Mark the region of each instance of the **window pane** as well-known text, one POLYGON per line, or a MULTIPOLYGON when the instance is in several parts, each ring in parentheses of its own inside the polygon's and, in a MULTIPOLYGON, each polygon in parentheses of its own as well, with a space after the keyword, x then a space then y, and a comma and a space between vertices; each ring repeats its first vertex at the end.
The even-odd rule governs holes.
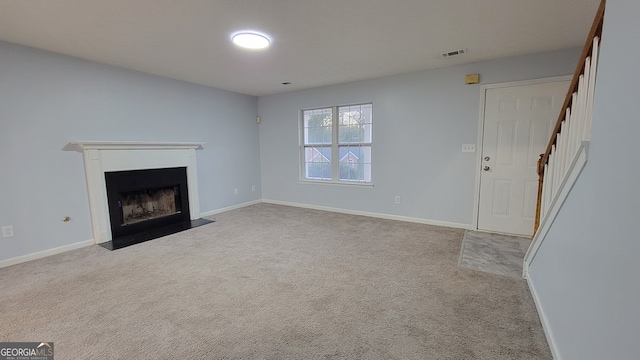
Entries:
POLYGON ((350 181, 371 182, 371 146, 339 146, 339 155, 340 175, 339 179, 345 181, 350 181))
POLYGON ((304 144, 332 144, 332 109, 330 108, 323 109, 307 110, 303 111, 304 127, 304 144))
POLYGON ((339 120, 339 130, 338 128, 339 143, 372 143, 372 137, 371 131, 372 121, 372 104, 365 104, 363 105, 343 106, 338 108, 339 120))
POLYGON ((371 183, 371 155, 372 133, 372 104, 361 104, 359 105, 338 106, 309 110, 302 110, 302 148, 304 158, 303 163, 304 168, 302 178, 312 180, 371 183), (332 154, 340 156, 332 158, 332 154), (334 119, 333 114, 338 115, 334 119))
POLYGON ((305 147, 305 178, 312 179, 331 180, 331 147, 305 147))

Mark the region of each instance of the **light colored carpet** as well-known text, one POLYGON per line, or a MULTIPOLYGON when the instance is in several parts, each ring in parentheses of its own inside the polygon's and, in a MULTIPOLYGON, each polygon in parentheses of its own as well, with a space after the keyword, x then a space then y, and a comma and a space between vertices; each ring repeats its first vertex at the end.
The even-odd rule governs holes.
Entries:
POLYGON ((551 359, 534 304, 524 280, 476 272, 456 266, 463 230, 265 204, 260 204, 216 215, 215 223, 111 252, 97 245, 26 263, 0 269, 0 341, 54 341, 57 359, 458 359, 551 359))

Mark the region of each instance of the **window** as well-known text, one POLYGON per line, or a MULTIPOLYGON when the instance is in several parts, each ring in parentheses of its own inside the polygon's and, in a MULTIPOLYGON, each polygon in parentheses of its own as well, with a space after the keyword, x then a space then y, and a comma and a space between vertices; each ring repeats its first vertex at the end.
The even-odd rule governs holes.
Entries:
POLYGON ((360 104, 358 105, 336 106, 302 111, 302 136, 301 147, 303 163, 301 172, 303 180, 314 180, 344 183, 371 183, 372 115, 372 104, 360 104))

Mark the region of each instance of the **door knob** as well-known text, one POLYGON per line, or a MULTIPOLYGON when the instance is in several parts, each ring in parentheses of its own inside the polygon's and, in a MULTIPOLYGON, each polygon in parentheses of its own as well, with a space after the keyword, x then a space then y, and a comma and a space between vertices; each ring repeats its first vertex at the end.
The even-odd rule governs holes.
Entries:
POLYGON ((489 171, 490 169, 490 167, 488 166, 484 166, 483 170, 485 171, 489 171))

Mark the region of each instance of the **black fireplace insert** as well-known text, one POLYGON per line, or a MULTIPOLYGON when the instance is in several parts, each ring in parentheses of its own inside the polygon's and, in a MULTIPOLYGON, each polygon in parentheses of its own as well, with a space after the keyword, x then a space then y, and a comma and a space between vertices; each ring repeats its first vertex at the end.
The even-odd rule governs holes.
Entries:
POLYGON ((105 172, 107 197, 111 227, 113 248, 118 248, 184 230, 191 227, 187 181, 187 167, 105 172))

